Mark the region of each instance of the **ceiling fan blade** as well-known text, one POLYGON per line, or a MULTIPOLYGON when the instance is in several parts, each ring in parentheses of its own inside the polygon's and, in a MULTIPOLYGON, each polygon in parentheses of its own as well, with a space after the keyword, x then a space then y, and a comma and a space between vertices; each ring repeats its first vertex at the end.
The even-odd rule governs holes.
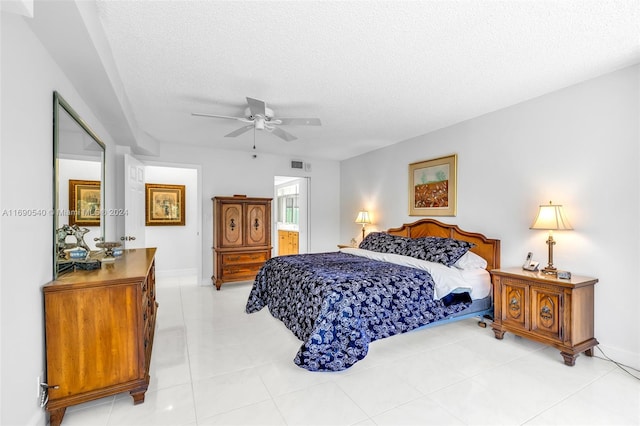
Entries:
POLYGON ((267 128, 271 133, 286 141, 292 141, 298 139, 297 137, 279 128, 267 128))
POLYGON ((254 126, 255 125, 251 124, 242 127, 224 136, 227 137, 236 137, 252 129, 254 126))
POLYGON ((279 117, 275 120, 281 121, 277 124, 290 125, 311 125, 320 126, 321 122, 319 118, 283 118, 279 117))
POLYGON ((193 116, 198 116, 209 117, 227 119, 231 119, 245 122, 249 122, 251 121, 244 117, 239 117, 227 116, 219 115, 204 113, 192 113, 193 116))
POLYGON ((258 116, 266 117, 266 105, 264 101, 251 98, 247 97, 246 99, 252 116, 258 116))

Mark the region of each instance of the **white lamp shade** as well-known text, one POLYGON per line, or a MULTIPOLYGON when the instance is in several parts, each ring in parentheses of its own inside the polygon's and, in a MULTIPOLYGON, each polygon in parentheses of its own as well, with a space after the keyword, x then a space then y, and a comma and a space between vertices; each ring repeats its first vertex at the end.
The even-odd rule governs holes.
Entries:
POLYGON ((553 205, 550 201, 549 205, 540 205, 538 213, 530 229, 545 230, 572 230, 573 228, 569 223, 563 210, 562 205, 553 205))
POLYGON ((355 223, 362 224, 367 224, 371 223, 370 217, 369 216, 369 212, 364 210, 359 212, 355 221, 355 223))

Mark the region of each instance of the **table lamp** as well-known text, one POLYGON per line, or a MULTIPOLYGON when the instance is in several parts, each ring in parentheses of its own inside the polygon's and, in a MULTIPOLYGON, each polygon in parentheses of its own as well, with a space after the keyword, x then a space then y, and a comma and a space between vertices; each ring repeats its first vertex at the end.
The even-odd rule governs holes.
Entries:
POLYGON ((562 205, 555 205, 550 201, 548 205, 540 205, 538 213, 530 229, 543 230, 548 230, 549 234, 546 243, 548 246, 548 264, 542 271, 542 273, 549 274, 557 274, 557 269, 553 264, 553 247, 556 243, 553 238, 553 230, 571 230, 573 229, 569 223, 563 211, 562 205))
POLYGON ((362 239, 364 239, 365 233, 365 228, 366 224, 370 224, 371 222, 369 215, 369 211, 363 210, 358 213, 355 223, 362 224, 362 239))

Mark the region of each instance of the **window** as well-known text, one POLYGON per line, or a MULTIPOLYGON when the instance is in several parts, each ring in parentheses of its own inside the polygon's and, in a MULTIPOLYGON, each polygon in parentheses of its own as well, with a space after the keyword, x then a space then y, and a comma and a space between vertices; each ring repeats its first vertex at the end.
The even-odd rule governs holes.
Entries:
POLYGON ((277 189, 278 222, 289 224, 299 224, 299 206, 298 202, 299 194, 299 188, 298 184, 284 187, 277 189))

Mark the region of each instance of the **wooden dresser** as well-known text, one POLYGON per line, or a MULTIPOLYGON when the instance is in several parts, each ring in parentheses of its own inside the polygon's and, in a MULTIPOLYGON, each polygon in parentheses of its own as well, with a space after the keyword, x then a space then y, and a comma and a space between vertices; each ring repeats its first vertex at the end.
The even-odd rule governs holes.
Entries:
POLYGON ((271 198, 252 198, 244 196, 223 197, 219 196, 213 198, 214 238, 214 267, 212 280, 218 291, 224 282, 253 280, 260 268, 271 256, 271 198))
POLYGON ((57 426, 62 422, 66 407, 126 391, 132 395, 134 404, 143 403, 149 383, 149 373, 155 326, 157 305, 155 293, 155 248, 125 250, 123 255, 111 263, 103 263, 100 269, 89 271, 76 271, 65 274, 43 287, 44 296, 47 378, 49 398, 47 410, 50 414, 50 425, 57 426))
POLYGON ((517 267, 509 269, 495 269, 491 271, 494 293, 494 321, 492 327, 496 338, 501 339, 506 331, 552 346, 560 350, 566 365, 573 366, 578 355, 583 351, 589 356, 593 356, 593 347, 599 343, 594 337, 594 286, 599 280, 575 275, 569 280, 559 279, 554 275, 546 275, 540 272, 529 272, 517 267))

